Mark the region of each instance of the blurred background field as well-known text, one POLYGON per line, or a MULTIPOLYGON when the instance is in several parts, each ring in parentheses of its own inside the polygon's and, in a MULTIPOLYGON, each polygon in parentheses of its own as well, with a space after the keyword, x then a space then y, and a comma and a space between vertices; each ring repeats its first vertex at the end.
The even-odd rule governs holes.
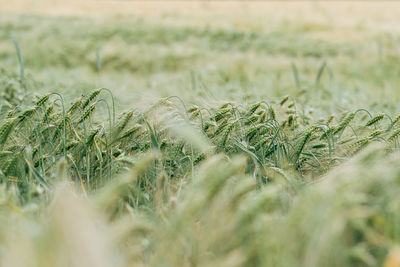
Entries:
POLYGON ((39 90, 55 90, 69 93, 85 91, 100 86, 111 88, 122 104, 146 102, 155 97, 177 95, 189 101, 229 99, 241 101, 268 100, 289 94, 301 101, 310 101, 330 112, 351 107, 366 107, 378 105, 380 109, 389 110, 396 107, 400 74, 399 55, 399 4, 395 2, 320 2, 168 1, 2 1, 0 21, 1 26, 0 47, 1 67, 10 72, 18 72, 18 61, 12 39, 16 38, 20 44, 24 58, 26 71, 36 81, 40 83, 39 90), (317 75, 324 61, 326 66, 318 86, 314 85, 317 75), (101 63, 101 70, 96 72, 96 56, 97 50, 101 63), (295 81, 293 67, 297 68, 299 81, 295 81), (315 90, 312 94, 303 95, 302 90, 315 90))

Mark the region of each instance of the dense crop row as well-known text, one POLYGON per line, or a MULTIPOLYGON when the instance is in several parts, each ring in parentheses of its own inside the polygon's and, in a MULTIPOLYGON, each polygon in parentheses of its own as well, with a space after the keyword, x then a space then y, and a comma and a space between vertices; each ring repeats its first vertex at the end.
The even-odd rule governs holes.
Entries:
POLYGON ((25 258, 33 266, 55 266, 61 262, 73 262, 74 266, 117 266, 148 265, 189 266, 373 266, 386 262, 387 266, 397 262, 398 251, 394 245, 400 240, 399 221, 399 172, 397 155, 400 116, 392 118, 385 114, 372 115, 366 110, 351 111, 324 119, 316 120, 287 96, 273 104, 262 101, 247 105, 227 102, 215 107, 188 106, 177 97, 162 99, 142 111, 134 110, 115 115, 112 94, 106 89, 97 89, 67 105, 61 94, 50 94, 37 97, 32 103, 11 82, 2 96, 2 122, 0 127, 2 194, 0 201, 2 220, 9 228, 0 231, 5 266, 26 266, 25 258), (71 178, 78 185, 75 189, 69 185, 71 178), (345 163, 362 149, 367 150, 345 163), (41 218, 38 214, 49 214, 50 218, 41 218))
POLYGON ((143 111, 131 110, 116 116, 112 93, 107 89, 97 89, 88 94, 77 99, 68 106, 60 93, 52 93, 41 96, 31 103, 20 95, 24 95, 17 87, 9 86, 3 95, 2 122, 0 129, 0 143, 2 147, 0 164, 3 182, 18 185, 24 199, 29 200, 30 185, 36 184, 47 190, 52 182, 57 164, 63 159, 68 167, 68 175, 80 183, 81 188, 84 192, 98 188, 124 168, 134 165, 138 156, 149 150, 160 151, 162 160, 152 171, 145 174, 140 188, 152 195, 156 190, 155 177, 162 171, 172 180, 186 179, 192 173, 195 166, 215 154, 221 153, 230 157, 237 154, 245 154, 248 158, 246 173, 252 174, 260 186, 267 183, 276 175, 286 176, 286 172, 295 176, 298 183, 307 183, 317 179, 329 169, 351 156, 370 143, 375 142, 384 143, 389 150, 397 149, 397 138, 400 134, 399 122, 400 116, 392 118, 385 114, 372 115, 366 110, 344 112, 337 117, 332 115, 325 119, 315 120, 310 113, 304 114, 302 106, 298 105, 287 96, 276 103, 259 102, 247 105, 227 102, 215 107, 187 106, 180 98, 174 97, 162 99, 143 111))

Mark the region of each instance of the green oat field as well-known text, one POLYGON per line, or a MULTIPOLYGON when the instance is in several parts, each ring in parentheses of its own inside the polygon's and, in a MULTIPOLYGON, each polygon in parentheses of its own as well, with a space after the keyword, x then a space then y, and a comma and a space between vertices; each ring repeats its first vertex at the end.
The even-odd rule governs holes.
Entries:
POLYGON ((24 0, 0 1, 0 267, 248 266, 320 267, 373 266, 400 267, 400 6, 400 2, 356 1, 265 2, 261 1, 143 1, 88 0, 78 1, 24 0))

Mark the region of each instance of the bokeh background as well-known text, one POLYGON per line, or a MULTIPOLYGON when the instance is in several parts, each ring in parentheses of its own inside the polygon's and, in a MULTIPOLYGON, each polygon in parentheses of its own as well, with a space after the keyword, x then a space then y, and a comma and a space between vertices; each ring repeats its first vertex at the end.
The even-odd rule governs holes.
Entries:
POLYGON ((80 94, 98 86, 110 88, 125 107, 133 101, 146 103, 160 97, 178 95, 185 100, 209 102, 220 99, 253 101, 259 99, 270 100, 289 94, 301 102, 314 102, 313 107, 320 107, 328 113, 351 107, 368 107, 378 105, 380 109, 390 112, 397 107, 400 76, 400 40, 398 24, 400 19, 400 2, 348 2, 336 1, 328 2, 207 1, 8 1, 0 0, 0 68, 8 72, 18 73, 18 60, 13 42, 13 37, 19 42, 25 63, 25 71, 31 79, 32 89, 45 91, 54 90, 73 95, 80 94))

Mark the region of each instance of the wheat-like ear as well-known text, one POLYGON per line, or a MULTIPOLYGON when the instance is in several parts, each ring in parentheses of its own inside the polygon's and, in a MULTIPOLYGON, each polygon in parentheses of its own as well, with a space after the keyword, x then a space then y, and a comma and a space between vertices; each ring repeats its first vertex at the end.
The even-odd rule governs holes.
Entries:
POLYGON ((14 116, 17 112, 17 109, 15 108, 10 110, 7 112, 6 118, 10 118, 14 116))
MULTIPOLYGON (((79 145, 80 143, 79 141, 73 140, 67 143, 65 148, 67 151, 72 149, 79 145)), ((61 151, 62 148, 61 145, 60 145, 57 150, 57 152, 61 151)))
POLYGON ((61 122, 58 122, 58 124, 54 133, 53 138, 52 140, 55 141, 59 137, 61 133, 63 133, 65 129, 64 128, 64 123, 65 121, 65 126, 70 123, 71 120, 69 116, 64 117, 66 118, 61 118, 61 122))
POLYGON ((190 119, 192 119, 192 120, 196 118, 200 115, 201 115, 201 111, 199 107, 197 106, 192 106, 188 108, 187 112, 191 114, 190 119))
POLYGON ((272 107, 272 105, 269 109, 269 114, 272 120, 276 120, 276 115, 275 111, 272 107))
POLYGON ((369 144, 371 137, 368 136, 363 138, 359 140, 358 140, 349 146, 349 152, 353 151, 352 153, 358 152, 359 151, 369 144))
POLYGON ((337 122, 340 123, 344 120, 349 113, 346 111, 345 112, 344 111, 338 119, 337 122))
POLYGON ((50 98, 51 94, 46 94, 48 95, 45 95, 38 100, 35 104, 36 107, 39 107, 44 105, 49 99, 50 98))
POLYGON ((81 123, 87 119, 88 119, 95 109, 96 105, 96 102, 92 104, 84 113, 80 118, 78 121, 78 124, 81 123))
POLYGON ((301 154, 306 144, 310 139, 312 134, 312 131, 310 130, 308 131, 307 131, 304 137, 299 144, 297 149, 294 154, 294 158, 295 158, 294 162, 298 165, 299 164, 297 164, 301 154))
POLYGON ((250 141, 256 134, 258 129, 257 127, 252 127, 250 128, 246 131, 244 135, 247 139, 248 140, 250 141))
POLYGON ((212 130, 214 127, 215 126, 216 126, 215 122, 211 121, 207 121, 205 123, 204 122, 203 131, 207 133, 208 130, 212 130))
POLYGON ((91 146, 93 144, 95 136, 97 135, 100 129, 98 128, 96 129, 91 131, 88 137, 87 136, 86 144, 87 146, 91 146))
POLYGON ((392 133, 388 139, 389 142, 393 142, 400 134, 400 128, 396 130, 392 133))
POLYGON ((269 111, 265 110, 261 112, 259 116, 259 120, 258 122, 262 123, 266 122, 268 116, 268 112, 269 111))
POLYGON ((400 114, 396 116, 392 123, 392 125, 394 125, 398 122, 400 121, 400 114))
POLYGON ((206 158, 206 155, 203 153, 201 154, 195 158, 195 160, 193 162, 194 166, 195 165, 199 163, 206 158))
POLYGON ((321 140, 325 138, 327 139, 328 138, 333 135, 333 134, 336 129, 335 127, 331 127, 323 133, 320 138, 320 140, 321 140))
POLYGON ((259 118, 259 116, 255 114, 249 117, 246 117, 244 124, 245 122, 245 125, 249 125, 255 123, 259 118))
POLYGON ((259 102, 257 103, 256 103, 250 107, 249 111, 247 112, 245 116, 248 117, 254 114, 256 110, 260 107, 261 103, 259 102))
POLYGON ((326 122, 327 125, 328 123, 328 125, 333 121, 334 117, 334 115, 333 115, 329 116, 329 117, 326 122))
POLYGON ((82 109, 84 109, 99 95, 101 91, 101 89, 97 89, 93 91, 92 92, 85 100, 82 105, 82 109))
POLYGON ((81 106, 82 102, 82 98, 81 97, 77 99, 70 107, 67 111, 67 114, 71 116, 74 114, 77 109, 81 106))
POLYGON ((26 118, 30 118, 34 113, 36 110, 36 108, 34 107, 32 108, 26 109, 19 117, 19 122, 23 122, 26 118))
POLYGON ((228 123, 228 121, 226 118, 218 127, 213 134, 212 137, 216 137, 217 136, 224 130, 228 123))
POLYGON ((289 115, 288 120, 287 118, 288 124, 288 126, 291 127, 293 126, 294 118, 294 116, 293 115, 289 115))
POLYGON ((136 133, 141 129, 143 128, 143 126, 139 124, 136 124, 136 125, 129 129, 120 135, 119 140, 125 139, 130 137, 134 135, 136 133))
POLYGON ((191 113, 196 111, 199 110, 198 106, 195 105, 190 107, 187 109, 187 112, 191 113))
POLYGON ((384 114, 380 114, 376 116, 369 120, 366 124, 366 126, 371 126, 375 124, 384 118, 384 114))
POLYGON ((18 155, 14 155, 12 159, 9 162, 7 166, 4 171, 4 173, 7 177, 16 171, 17 171, 17 166, 19 159, 19 155, 17 154, 18 155))
POLYGON ((192 112, 190 118, 192 120, 196 119, 200 114, 201 116, 201 114, 200 110, 195 110, 197 111, 192 112))
POLYGON ((47 122, 49 120, 50 116, 54 109, 54 104, 51 104, 46 110, 43 116, 42 121, 43 122, 47 122))
POLYGON ((116 125, 113 135, 113 137, 114 139, 118 137, 118 136, 125 128, 131 119, 132 119, 133 115, 133 111, 129 111, 131 112, 127 112, 120 122, 116 125))
POLYGON ((255 147, 257 151, 259 149, 263 146, 268 143, 272 140, 272 137, 270 136, 264 136, 259 142, 258 141, 255 147))
POLYGON ((288 95, 286 96, 280 101, 280 105, 282 106, 288 101, 289 97, 288 95))
POLYGON ((337 126, 333 132, 333 134, 336 134, 343 131, 349 124, 354 118, 356 114, 357 113, 353 112, 351 113, 337 126))
POLYGON ((228 116, 229 118, 228 113, 232 110, 228 108, 223 108, 225 109, 220 109, 214 116, 214 120, 217 122, 224 118, 227 119, 228 116))
POLYGON ((17 119, 13 118, 12 119, 5 120, 7 121, 0 127, 0 145, 1 145, 5 144, 9 136, 13 129, 17 119))
POLYGON ((382 130, 375 130, 374 132, 370 133, 369 137, 370 136, 372 138, 379 136, 385 132, 382 130))
POLYGON ((324 143, 318 143, 320 144, 316 144, 311 147, 314 149, 320 149, 325 148, 328 146, 324 143))
POLYGON ((220 109, 224 109, 228 107, 231 103, 229 102, 227 102, 223 104, 218 108, 220 109))
POLYGON ((235 121, 231 123, 230 124, 226 130, 225 131, 222 137, 222 139, 220 147, 224 148, 226 145, 226 143, 228 139, 229 135, 234 128, 236 123, 236 121, 235 121))

